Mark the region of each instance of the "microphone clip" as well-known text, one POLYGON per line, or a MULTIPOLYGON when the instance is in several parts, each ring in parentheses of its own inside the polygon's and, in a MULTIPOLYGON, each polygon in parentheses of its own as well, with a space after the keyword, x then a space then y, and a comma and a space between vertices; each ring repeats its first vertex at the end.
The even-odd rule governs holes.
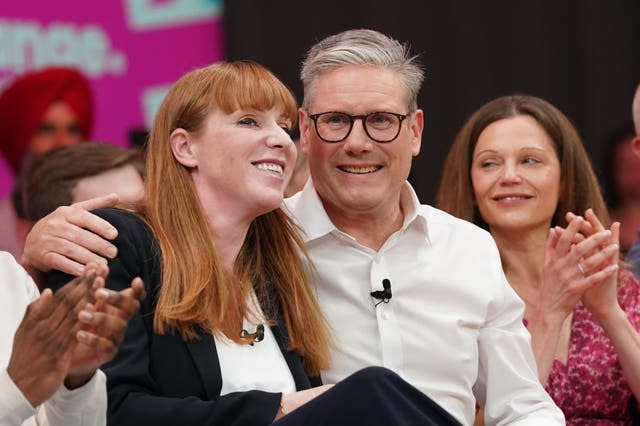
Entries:
POLYGON ((374 298, 379 300, 374 307, 377 307, 381 303, 389 303, 389 301, 392 297, 391 284, 389 279, 385 278, 382 282, 383 286, 383 290, 378 290, 370 292, 370 295, 374 298))

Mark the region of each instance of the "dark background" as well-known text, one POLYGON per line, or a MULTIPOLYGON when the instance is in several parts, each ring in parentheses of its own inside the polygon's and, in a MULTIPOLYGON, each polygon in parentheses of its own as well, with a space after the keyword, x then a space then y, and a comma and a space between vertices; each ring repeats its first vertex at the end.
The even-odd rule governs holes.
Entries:
POLYGON ((251 59, 267 66, 292 88, 300 102, 302 98, 302 87, 298 77, 301 59, 312 44, 330 34, 353 28, 369 28, 381 31, 403 42, 409 42, 414 52, 419 54, 426 71, 426 78, 417 103, 425 112, 425 126, 421 155, 415 159, 410 179, 422 201, 432 204, 446 153, 455 134, 469 114, 485 102, 498 96, 518 92, 542 97, 560 108, 574 123, 581 133, 601 180, 606 173, 602 166, 610 137, 621 128, 631 126, 631 102, 640 78, 640 0, 467 0, 369 0, 323 0, 310 2, 302 0, 226 0, 225 5, 225 43, 228 60, 251 59))

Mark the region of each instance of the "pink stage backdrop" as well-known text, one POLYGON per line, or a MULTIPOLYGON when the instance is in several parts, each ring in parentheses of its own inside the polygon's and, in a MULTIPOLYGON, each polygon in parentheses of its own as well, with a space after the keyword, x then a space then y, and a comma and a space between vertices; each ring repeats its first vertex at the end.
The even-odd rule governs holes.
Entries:
MULTIPOLYGON (((88 77, 92 85, 96 115, 91 139, 111 142, 123 146, 129 143, 129 130, 136 128, 148 128, 153 116, 169 85, 188 70, 222 59, 222 2, 218 0, 111 0, 98 2, 78 0, 2 0, 0 7, 0 91, 20 73, 53 64, 75 66, 88 77)), ((0 157, 0 199, 11 189, 13 178, 4 161, 0 157)))

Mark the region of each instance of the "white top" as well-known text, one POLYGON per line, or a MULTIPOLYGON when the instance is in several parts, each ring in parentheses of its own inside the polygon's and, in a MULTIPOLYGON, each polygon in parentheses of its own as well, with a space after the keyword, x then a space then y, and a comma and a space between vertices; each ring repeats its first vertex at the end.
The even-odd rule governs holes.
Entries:
MULTIPOLYGON (((249 345, 236 343, 224 337, 214 334, 214 338, 221 371, 222 381, 221 396, 234 392, 244 392, 252 390, 259 390, 276 393, 280 392, 288 394, 296 391, 295 381, 270 327, 265 323, 263 314, 256 299, 255 293, 252 292, 251 303, 257 318, 261 318, 264 325, 264 337, 262 341, 249 345)), ((244 318, 243 327, 248 333, 255 333, 257 326, 254 322, 244 318)))
POLYGON ((389 368, 426 394, 464 424, 470 425, 474 421, 476 398, 485 411, 485 425, 564 425, 564 417, 538 381, 535 361, 530 344, 530 335, 522 323, 524 305, 509 285, 503 273, 497 248, 491 236, 484 230, 427 205, 420 205, 413 189, 406 183, 400 200, 405 216, 402 228, 390 236, 378 252, 359 244, 356 240, 332 225, 310 179, 303 190, 285 201, 286 206, 306 232, 305 238, 310 256, 317 269, 316 289, 320 305, 328 317, 336 343, 330 369, 321 373, 324 383, 335 383, 363 367, 377 365, 389 368), (392 296, 388 303, 380 303, 369 295, 371 291, 383 289, 382 280, 390 279, 392 296))
POLYGON ((107 406, 106 381, 104 374, 99 370, 87 384, 70 392, 63 386, 48 400, 38 407, 33 408, 9 376, 6 369, 11 355, 14 334, 22 319, 29 303, 37 298, 39 294, 37 288, 29 275, 21 268, 8 252, 0 252, 0 426, 36 425, 65 426, 96 426, 106 424, 106 410, 107 406))
POLYGON ((6 251, 12 254, 17 259, 21 259, 23 250, 24 241, 20 242, 18 237, 16 234, 16 224, 17 220, 11 200, 10 194, 6 194, 5 198, 0 195, 0 251, 6 251))

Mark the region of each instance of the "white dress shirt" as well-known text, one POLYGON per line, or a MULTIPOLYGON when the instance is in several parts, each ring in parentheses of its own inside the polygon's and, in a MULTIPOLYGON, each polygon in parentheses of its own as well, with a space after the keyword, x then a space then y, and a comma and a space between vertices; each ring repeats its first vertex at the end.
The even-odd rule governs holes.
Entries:
POLYGON ((538 381, 534 357, 530 345, 530 336, 522 321, 524 306, 505 278, 496 245, 488 233, 474 225, 419 202, 408 182, 403 189, 400 203, 405 216, 402 228, 390 236, 378 252, 361 245, 351 236, 337 229, 330 221, 310 179, 303 190, 285 201, 286 207, 305 231, 306 244, 317 274, 314 278, 318 300, 329 321, 336 344, 332 354, 331 368, 321 374, 324 383, 335 383, 363 367, 377 365, 389 368, 430 397, 465 425, 471 425, 474 419, 476 402, 485 409, 485 425, 563 425, 564 417, 538 381), (370 296, 370 292, 383 289, 382 279, 390 279, 392 297, 386 304, 370 296))
POLYGON ((88 383, 77 389, 70 391, 62 385, 51 398, 38 407, 33 408, 6 372, 11 355, 14 335, 29 304, 39 296, 38 290, 30 276, 18 265, 13 256, 6 252, 0 252, 0 426, 38 425, 43 426, 97 426, 106 424, 107 397, 106 392, 106 378, 99 369, 88 383))

